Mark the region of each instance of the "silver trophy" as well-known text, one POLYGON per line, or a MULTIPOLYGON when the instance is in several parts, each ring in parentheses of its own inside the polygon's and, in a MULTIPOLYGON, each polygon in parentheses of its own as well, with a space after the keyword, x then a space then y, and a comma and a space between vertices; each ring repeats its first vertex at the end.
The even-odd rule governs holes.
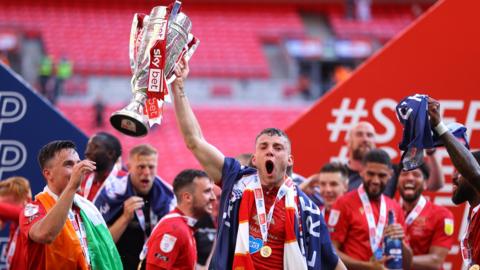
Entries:
POLYGON ((174 66, 183 58, 189 60, 199 43, 197 39, 190 33, 192 25, 190 20, 184 13, 179 12, 181 3, 177 0, 172 7, 170 13, 168 8, 163 6, 154 7, 149 15, 135 14, 132 24, 129 53, 131 69, 133 74, 131 82, 133 96, 128 106, 111 114, 110 121, 113 127, 124 134, 137 137, 145 136, 148 132, 150 126, 156 123, 160 124, 164 102, 170 102, 168 85, 175 79, 174 66), (164 65, 162 69, 156 69, 158 62, 164 60, 164 65), (161 98, 152 100, 151 95, 161 93, 161 98), (157 46, 162 46, 167 50, 159 50, 157 46), (154 108, 153 113, 149 112, 149 108, 154 108))

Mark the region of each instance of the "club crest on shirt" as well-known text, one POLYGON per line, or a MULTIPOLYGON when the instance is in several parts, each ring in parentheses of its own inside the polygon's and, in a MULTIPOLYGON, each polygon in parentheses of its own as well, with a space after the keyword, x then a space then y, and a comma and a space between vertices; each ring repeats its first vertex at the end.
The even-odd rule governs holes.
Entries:
POLYGON ((177 238, 173 236, 168 234, 164 234, 160 243, 160 250, 166 253, 168 253, 172 251, 175 245, 177 238))
POLYGON ((333 209, 332 209, 329 216, 328 223, 329 226, 335 226, 338 222, 340 214, 340 211, 333 209))
MULTIPOLYGON (((253 216, 254 222, 257 226, 260 226, 260 222, 259 222, 260 220, 261 219, 262 219, 262 223, 266 222, 266 216, 267 215, 264 214, 260 215, 260 219, 258 215, 255 215, 253 216)), ((275 219, 273 216, 270 222, 270 225, 275 225, 275 219)))
POLYGON ((427 220, 425 216, 420 216, 416 218, 415 221, 414 220, 416 226, 422 226, 422 227, 426 226, 427 222, 427 220))
POLYGON ((26 205, 24 211, 24 216, 27 217, 31 217, 38 213, 39 211, 39 206, 34 204, 30 204, 30 203, 26 205))
POLYGON ((453 234, 454 230, 454 224, 453 219, 445 218, 444 221, 444 231, 447 236, 451 236, 453 234))

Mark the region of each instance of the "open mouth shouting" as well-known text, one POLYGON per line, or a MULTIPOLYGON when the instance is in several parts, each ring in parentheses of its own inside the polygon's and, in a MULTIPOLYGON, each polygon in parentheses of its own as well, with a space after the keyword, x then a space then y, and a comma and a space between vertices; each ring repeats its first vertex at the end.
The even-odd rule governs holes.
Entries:
POLYGON ((148 187, 150 183, 150 180, 148 179, 143 179, 141 180, 140 181, 140 182, 143 188, 144 187, 148 187))
POLYGON ((274 169, 274 165, 273 161, 269 160, 268 159, 265 163, 265 167, 266 169, 267 175, 271 176, 273 173, 274 169))

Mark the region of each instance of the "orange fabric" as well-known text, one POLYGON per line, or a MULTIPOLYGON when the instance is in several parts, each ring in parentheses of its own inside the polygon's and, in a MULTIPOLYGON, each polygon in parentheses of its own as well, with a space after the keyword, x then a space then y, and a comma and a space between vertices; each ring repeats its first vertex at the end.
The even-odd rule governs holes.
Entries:
MULTIPOLYGON (((88 270, 89 268, 88 264, 82 250, 79 239, 71 222, 67 218, 66 222, 61 231, 53 242, 53 243, 45 245, 46 267, 45 269, 75 269, 88 270)), ((56 201, 47 192, 42 192, 36 196, 36 199, 42 203, 48 213, 51 208, 55 205, 56 201)))

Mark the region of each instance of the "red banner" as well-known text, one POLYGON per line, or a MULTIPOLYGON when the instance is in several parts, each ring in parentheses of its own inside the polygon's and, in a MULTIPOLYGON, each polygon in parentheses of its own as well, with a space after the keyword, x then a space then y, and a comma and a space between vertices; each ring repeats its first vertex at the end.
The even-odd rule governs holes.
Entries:
MULTIPOLYGON (((466 125, 472 148, 480 148, 480 70, 478 66, 480 59, 480 17, 477 12, 480 8, 480 0, 446 0, 439 2, 356 71, 351 78, 340 85, 323 98, 287 130, 291 140, 296 172, 307 176, 317 172, 323 164, 334 159, 345 159, 347 152, 345 141, 347 130, 360 121, 369 121, 375 126, 377 134, 376 138, 378 146, 388 151, 397 162, 400 155, 398 147, 402 134, 402 128, 395 114, 395 107, 402 98, 417 93, 426 94, 441 101, 444 122, 456 121, 466 125)), ((455 215, 455 234, 459 240, 466 225, 466 205, 454 206, 451 201, 451 179, 452 167, 445 149, 439 149, 443 170, 446 175, 447 183, 443 189, 433 194, 428 194, 435 203, 447 206, 455 215)), ((456 241, 449 253, 445 269, 461 269, 460 242, 456 241)))

